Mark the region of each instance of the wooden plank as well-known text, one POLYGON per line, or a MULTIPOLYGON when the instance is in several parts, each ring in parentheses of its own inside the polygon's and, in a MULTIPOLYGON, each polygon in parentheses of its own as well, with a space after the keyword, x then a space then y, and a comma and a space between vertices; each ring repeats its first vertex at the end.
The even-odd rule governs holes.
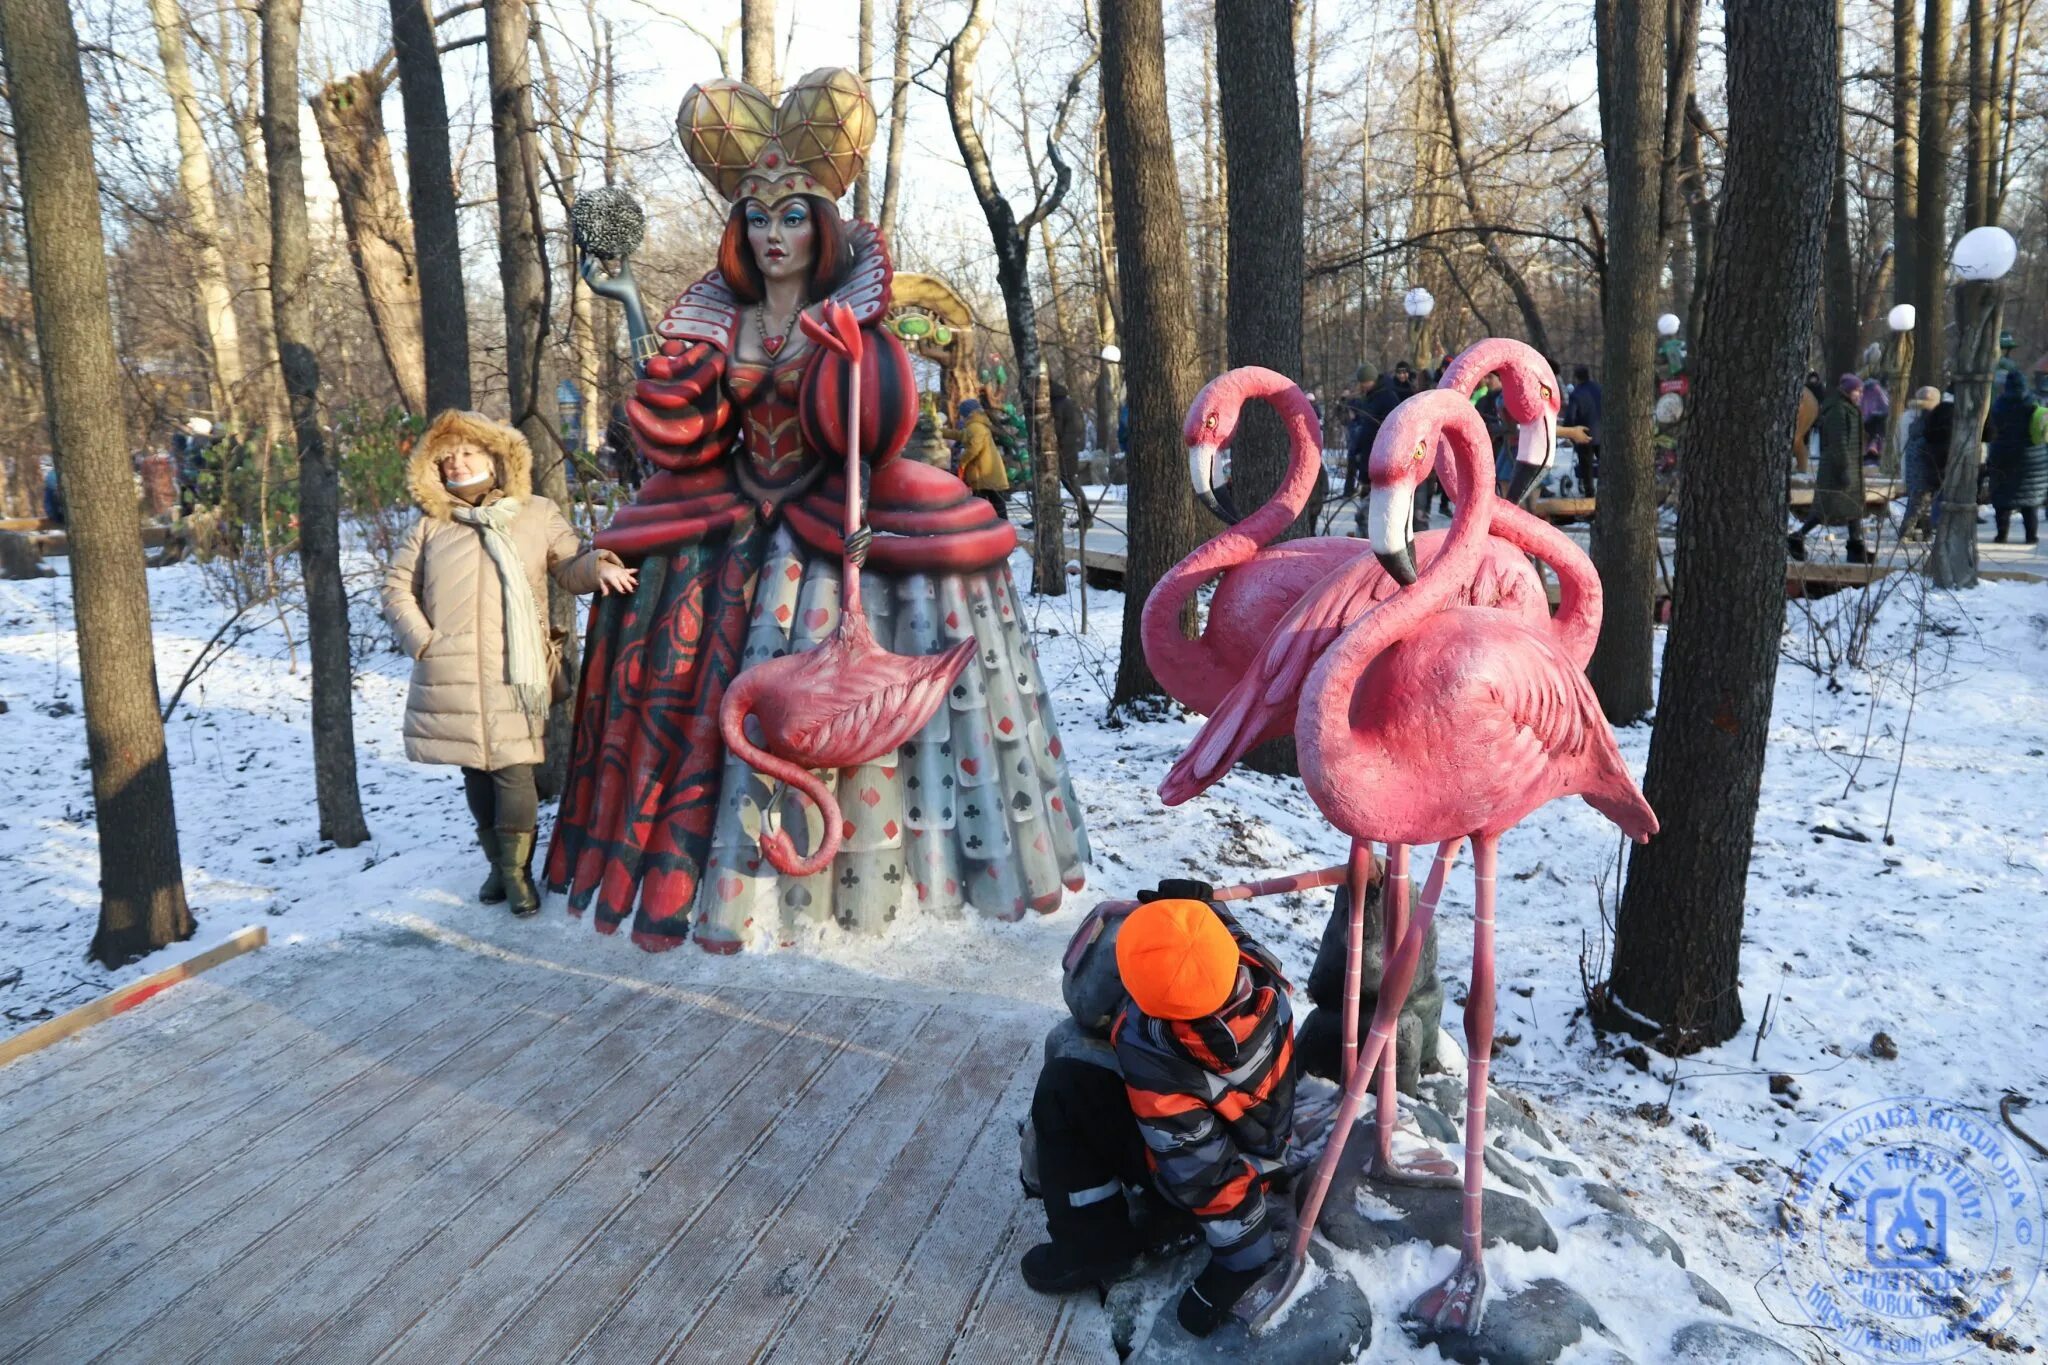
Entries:
POLYGON ((941 1359, 960 1331, 983 1288, 1023 1195, 1016 1176, 1018 1153, 1015 1120, 1027 1112, 1038 1069, 1040 1043, 1035 1035, 1016 1061, 1008 1087, 934 1211, 928 1233, 899 1269, 897 1280, 853 1359, 923 1365, 941 1359))
POLYGON ((562 1362, 665 1251, 672 1229, 687 1227, 768 1146, 779 1124, 821 1084, 833 1095, 860 1096, 879 1078, 872 1054, 881 1031, 870 1019, 893 1017, 896 1010, 873 1002, 833 998, 781 1046, 786 1055, 769 1082, 741 1087, 708 1122, 697 1124, 648 1163, 637 1161, 595 1173, 572 1196, 585 1219, 594 1208, 601 1217, 579 1237, 550 1237, 545 1245, 521 1248, 526 1254, 498 1258, 497 1271, 514 1285, 510 1313, 491 1310, 496 1322, 484 1321, 467 1305, 440 1316, 442 1332, 403 1342, 404 1359, 562 1362), (836 1066, 855 1046, 866 1065, 836 1066))
MULTIPOLYGON (((131 1344, 159 1318, 180 1314, 194 1323, 219 1327, 217 1299, 252 1276, 297 1274, 333 1237, 359 1219, 425 1217, 426 1211, 392 1206, 395 1194, 454 1148, 479 1140, 513 1105, 555 1074, 548 1053, 589 1023, 585 1011, 606 994, 610 1005, 624 1004, 628 992, 584 978, 556 976, 542 979, 542 993, 425 1085, 386 1105, 341 1140, 323 1145, 198 1233, 181 1237, 164 1259, 176 1273, 151 1275, 102 1300, 95 1312, 75 1319, 56 1340, 135 1359, 160 1359, 131 1344)), ((564 1049, 551 1060, 557 1065, 570 1053, 564 1049)))
POLYGON ((144 1162, 113 1185, 49 1217, 30 1216, 30 1258, 0 1265, 0 1286, 14 1290, 0 1306, 0 1353, 42 1338, 97 1292, 94 1275, 80 1270, 104 1256, 127 1258, 148 1247, 151 1255, 167 1247, 194 1222, 206 1219, 204 1186, 251 1163, 266 1166, 291 1159, 344 1131, 408 1083, 395 1082, 398 1062, 423 1068, 408 1084, 417 1084, 437 1061, 443 1061, 517 1009, 523 995, 505 1009, 503 973, 474 971, 468 990, 447 992, 389 1016, 354 1043, 336 1047, 303 1071, 283 1079, 231 1127, 200 1141, 149 1147, 144 1162), (487 994, 498 1008, 476 1008, 487 994), (470 1027, 455 1026, 460 1016, 467 1016, 470 1027))
POLYGON ((0 518, 0 532, 35 532, 61 529, 60 524, 51 520, 40 518, 0 518))
MULTIPOLYGON (((944 1360, 961 1365, 1005 1365, 1009 1362, 1032 1360, 1051 1362, 1062 1359, 1065 1343, 1076 1327, 1076 1319, 1089 1315, 1102 1319, 1101 1345, 1108 1347, 1106 1360, 1117 1359, 1108 1337, 1106 1317, 1092 1295, 1048 1296, 1032 1290, 1023 1280, 1018 1264, 1025 1252, 1047 1238, 1042 1203, 1020 1199, 960 1334, 949 1348, 944 1360)), ((1086 1352, 1069 1358, 1087 1359, 1086 1352)))
POLYGON ((614 1008, 600 1002, 582 1012, 603 1021, 581 1050, 566 1049, 526 1092, 501 1107, 486 1107, 489 1130, 468 1141, 442 1141, 433 1134, 435 1161, 409 1182, 375 1171, 373 1185, 383 1199, 330 1224, 302 1217, 272 1240, 264 1254, 215 1287, 201 1306, 152 1325, 135 1344, 136 1357, 157 1362, 268 1359, 311 1334, 341 1303, 351 1300, 468 1204, 480 1199, 591 1105, 605 1091, 645 1064, 683 1021, 700 1017, 692 1008, 677 1009, 652 992, 636 991, 614 1008))
POLYGON ((1979 579, 1990 581, 2008 581, 2030 583, 2040 583, 2048 580, 2048 575, 2024 570, 1979 565, 1979 579))
POLYGON ((192 1055, 179 1044, 212 1037, 216 1031, 232 1034, 237 1016, 257 1002, 247 991, 223 987, 211 979, 188 982, 186 989, 174 994, 175 1007, 162 1007, 174 1017, 168 1024, 154 1019, 142 1028, 89 1030, 11 1064, 0 1078, 15 1083, 0 1089, 0 1137, 13 1125, 27 1121, 48 1106, 75 1098, 78 1092, 99 1089, 116 1077, 135 1085, 138 1070, 157 1071, 149 1080, 169 1079, 182 1068, 176 1064, 164 1068, 158 1060, 166 1047, 182 1057, 192 1055))
MULTIPOLYGON (((773 1333, 753 1359, 799 1362, 849 1359, 865 1337, 869 1326, 885 1312, 906 1264, 927 1237, 940 1205, 981 1131, 989 1124, 1023 1057, 1036 1057, 1037 1043, 1023 1044, 1005 1020, 984 1029, 963 1062, 950 1068, 939 1096, 887 1168, 880 1185, 886 1197, 868 1202, 823 1268, 811 1292, 786 1306, 773 1333)), ((1035 1036, 1036 1028, 1026 1026, 1021 1033, 1035 1036)))
MULTIPOLYGON (((820 1145, 768 1214, 736 1217, 737 1229, 729 1244, 740 1253, 701 1257, 710 1285, 683 1283, 673 1295, 665 1277, 644 1285, 592 1347, 599 1359, 747 1360, 755 1357, 788 1310, 814 1288, 826 1263, 843 1248, 856 1220, 874 1198, 894 1201, 882 1178, 938 1098, 948 1075, 980 1036, 981 1020, 961 1009, 934 1010, 918 1033, 907 1038, 881 1084, 829 1144, 820 1145), (637 1316, 654 1321, 656 1351, 607 1354, 605 1346, 621 1338, 614 1329, 637 1316)), ((714 1208, 691 1240, 698 1247, 717 1237, 718 1210, 714 1208)), ((676 1254, 687 1262, 689 1244, 676 1254)))
POLYGON ((86 1028, 137 1007, 169 987, 268 943, 266 927, 254 924, 236 932, 224 942, 120 988, 92 1002, 69 1011, 0 1042, 0 1066, 47 1047, 86 1028))
MULTIPOLYGON (((17 1201, 59 1180, 73 1198, 82 1199, 165 1144, 204 1140, 231 1120, 240 1101, 274 1089, 281 1066, 289 1069, 293 1047, 333 1047, 323 1036, 335 1031, 366 1031, 388 1016, 391 1005, 406 998, 384 985, 373 961, 358 960, 357 969, 338 974, 331 990, 313 993, 304 1009, 288 1013, 262 1001, 245 1001, 249 1008, 229 1017, 242 1027, 221 1029, 221 1048, 186 1067, 163 1067, 177 1082, 140 1085, 130 1100, 118 1075, 77 1092, 0 1135, 0 1145, 21 1155, 0 1168, 0 1222, 18 1217, 17 1201)), ((158 1037, 157 1053, 178 1044, 158 1037)), ((137 1059, 137 1069, 151 1064, 146 1054, 137 1059)), ((155 1036, 151 1026, 137 1031, 155 1036)))
POLYGON ((303 1341, 277 1357, 289 1361, 458 1359, 508 1314, 524 1306, 524 1295, 571 1246, 600 1222, 620 1181, 630 1186, 680 1131, 683 1141, 712 1122, 790 1049, 828 1001, 768 995, 748 1010, 714 995, 707 1007, 726 1028, 649 1098, 635 1084, 608 1091, 598 1112, 519 1167, 484 1203, 464 1208, 391 1267, 368 1292, 340 1305, 303 1341), (414 1344, 439 1336, 447 1343, 442 1351, 415 1351, 414 1344), (786 1011, 786 1024, 762 1018, 761 1009, 786 1011))

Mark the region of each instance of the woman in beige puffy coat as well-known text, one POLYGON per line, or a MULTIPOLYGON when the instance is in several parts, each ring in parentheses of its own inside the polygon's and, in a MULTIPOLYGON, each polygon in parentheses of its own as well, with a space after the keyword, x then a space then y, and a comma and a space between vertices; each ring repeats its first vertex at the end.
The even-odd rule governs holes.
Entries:
POLYGON ((540 909, 530 873, 537 813, 534 767, 543 758, 545 723, 559 657, 547 623, 547 576, 574 593, 633 591, 636 575, 608 551, 582 551, 574 531, 551 500, 531 494, 531 449, 518 431, 475 413, 450 410, 437 417, 417 444, 408 464, 408 487, 423 516, 408 532, 385 577, 381 598, 402 650, 414 661, 404 725, 406 756, 417 762, 459 765, 490 872, 478 895, 485 903, 505 902, 522 917, 540 909))

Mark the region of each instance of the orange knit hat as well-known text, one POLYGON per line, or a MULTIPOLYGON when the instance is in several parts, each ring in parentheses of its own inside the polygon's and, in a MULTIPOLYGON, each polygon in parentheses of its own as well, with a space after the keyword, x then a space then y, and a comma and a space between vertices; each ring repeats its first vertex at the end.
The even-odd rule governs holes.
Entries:
POLYGON ((1122 983, 1142 1012, 1157 1019, 1187 1020, 1215 1013, 1228 1001, 1235 983, 1239 958, 1237 942, 1206 902, 1182 899, 1161 899, 1142 904, 1123 921, 1116 942, 1116 959, 1122 983))

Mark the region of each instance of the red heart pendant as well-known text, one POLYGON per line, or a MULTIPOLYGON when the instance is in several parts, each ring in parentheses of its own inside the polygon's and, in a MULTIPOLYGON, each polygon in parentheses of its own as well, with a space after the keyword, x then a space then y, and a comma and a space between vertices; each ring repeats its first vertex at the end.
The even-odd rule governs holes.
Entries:
POLYGON ((784 337, 763 337, 762 344, 765 351, 771 358, 778 354, 785 341, 784 337))

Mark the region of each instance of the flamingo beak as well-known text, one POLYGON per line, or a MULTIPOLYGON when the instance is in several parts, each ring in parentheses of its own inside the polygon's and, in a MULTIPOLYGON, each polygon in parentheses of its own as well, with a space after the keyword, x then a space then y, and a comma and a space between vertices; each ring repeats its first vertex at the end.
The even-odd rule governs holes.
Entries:
POLYGON ((1203 442, 1188 446, 1189 475, 1195 496, 1212 514, 1227 525, 1234 525, 1241 519, 1229 497, 1227 488, 1220 488, 1214 484, 1214 474, 1220 448, 1212 443, 1203 442))
POLYGON ((1413 553, 1412 491, 1404 487, 1383 488, 1376 486, 1371 491, 1368 504, 1368 536, 1378 562, 1398 584, 1406 586, 1416 582, 1417 574, 1413 553))
POLYGON ((1556 414, 1545 411, 1538 419, 1521 425, 1518 430, 1516 463, 1507 495, 1508 502, 1522 505, 1535 488, 1553 460, 1556 441, 1556 414))

